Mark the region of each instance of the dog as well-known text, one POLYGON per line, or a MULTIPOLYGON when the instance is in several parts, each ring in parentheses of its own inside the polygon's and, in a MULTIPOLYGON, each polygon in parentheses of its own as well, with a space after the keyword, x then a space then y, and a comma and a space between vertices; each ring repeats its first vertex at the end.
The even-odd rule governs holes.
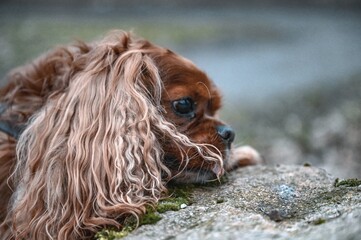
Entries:
POLYGON ((219 91, 211 80, 190 61, 167 49, 158 46, 127 32, 115 31, 99 41, 91 43, 78 42, 71 45, 56 48, 38 58, 29 64, 12 70, 7 77, 8 83, 0 91, 0 205, 1 235, 6 239, 81 239, 92 238, 95 232, 104 227, 121 228, 123 220, 129 215, 140 216, 145 213, 146 206, 154 206, 167 192, 167 183, 171 181, 182 183, 202 183, 219 179, 224 173, 241 166, 256 164, 261 159, 257 151, 248 146, 231 149, 236 134, 232 129, 216 117, 221 105, 221 97, 219 91))

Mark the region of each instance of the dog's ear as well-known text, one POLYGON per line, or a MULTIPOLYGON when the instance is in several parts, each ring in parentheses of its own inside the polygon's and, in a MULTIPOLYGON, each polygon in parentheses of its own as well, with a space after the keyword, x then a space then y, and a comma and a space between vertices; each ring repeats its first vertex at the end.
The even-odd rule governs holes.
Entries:
MULTIPOLYGON (((20 137, 18 145, 18 162, 14 177, 18 188, 15 194, 13 206, 8 217, 12 218, 14 232, 19 234, 18 238, 42 238, 44 233, 56 239, 78 238, 88 231, 93 233, 99 226, 109 226, 120 227, 119 220, 130 214, 138 216, 144 213, 146 205, 156 203, 165 190, 161 175, 170 171, 161 162, 163 153, 159 141, 159 130, 154 129, 162 121, 160 103, 162 84, 158 74, 158 70, 152 59, 131 44, 129 37, 124 33, 117 41, 103 42, 78 59, 85 68, 79 71, 74 70, 68 86, 64 91, 52 96, 42 109, 32 118, 28 126, 20 137)), ((169 127, 165 126, 165 131, 171 131, 169 127)))

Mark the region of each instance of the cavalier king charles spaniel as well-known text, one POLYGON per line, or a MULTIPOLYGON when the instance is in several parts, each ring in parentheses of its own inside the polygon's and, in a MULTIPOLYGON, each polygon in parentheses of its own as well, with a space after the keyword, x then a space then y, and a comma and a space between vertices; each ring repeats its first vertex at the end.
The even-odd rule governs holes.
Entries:
POLYGON ((107 227, 121 228, 125 217, 131 215, 138 217, 145 213, 146 206, 153 205, 166 194, 166 184, 170 181, 182 183, 201 183, 219 179, 224 173, 240 166, 256 164, 260 161, 260 155, 252 148, 247 146, 231 149, 236 133, 215 116, 221 105, 220 94, 211 80, 190 61, 168 50, 124 32, 114 32, 101 41, 88 44, 82 42, 52 50, 29 64, 13 70, 8 77, 8 82, 0 91, 0 216, 1 226, 0 235, 6 239, 78 239, 91 238, 100 228, 107 227))

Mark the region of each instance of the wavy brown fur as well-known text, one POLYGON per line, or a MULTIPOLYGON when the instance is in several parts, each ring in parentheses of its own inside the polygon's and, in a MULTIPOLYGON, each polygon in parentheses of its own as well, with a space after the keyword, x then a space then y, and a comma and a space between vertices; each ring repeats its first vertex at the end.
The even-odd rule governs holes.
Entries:
POLYGON ((138 40, 125 33, 114 33, 104 40, 90 45, 79 43, 72 46, 59 48, 41 57, 33 63, 12 72, 9 77, 10 83, 0 91, 1 101, 9 107, 0 118, 20 124, 29 123, 17 143, 17 156, 15 161, 14 145, 15 141, 0 133, 1 193, 7 193, 3 199, 1 213, 5 212, 5 206, 11 191, 9 186, 15 189, 6 218, 1 227, 0 234, 6 239, 78 239, 91 238, 98 229, 109 225, 120 229, 123 217, 130 215, 140 216, 144 213, 146 205, 154 205, 166 191, 165 182, 174 176, 162 161, 164 153, 161 145, 164 141, 175 147, 180 153, 184 162, 189 162, 189 157, 185 149, 191 148, 206 161, 223 165, 219 150, 209 144, 195 144, 185 135, 177 131, 176 126, 164 118, 165 114, 161 104, 163 85, 155 59, 163 54, 164 49, 155 47, 145 40, 138 40), (5 179, 15 166, 15 171, 8 185, 4 183, 5 179))

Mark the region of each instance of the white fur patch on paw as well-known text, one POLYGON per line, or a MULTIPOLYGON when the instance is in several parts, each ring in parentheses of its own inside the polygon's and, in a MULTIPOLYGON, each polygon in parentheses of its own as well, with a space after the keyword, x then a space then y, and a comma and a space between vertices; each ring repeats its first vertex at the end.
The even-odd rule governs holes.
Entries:
POLYGON ((258 153, 259 152, 250 146, 245 145, 237 148, 234 148, 232 151, 230 160, 226 167, 227 170, 232 170, 236 168, 250 165, 254 165, 259 164, 263 162, 262 156, 258 153))

